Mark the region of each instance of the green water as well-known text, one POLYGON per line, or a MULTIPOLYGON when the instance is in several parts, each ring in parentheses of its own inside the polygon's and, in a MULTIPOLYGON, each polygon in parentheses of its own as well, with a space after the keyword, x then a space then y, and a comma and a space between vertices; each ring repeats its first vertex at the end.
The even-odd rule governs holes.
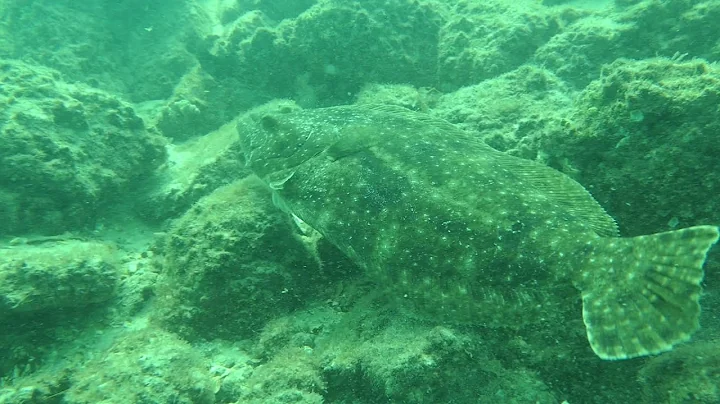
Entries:
MULTIPOLYGON (((588 343, 579 293, 569 284, 549 291, 569 296, 561 308, 537 301, 530 321, 494 324, 417 316, 411 298, 384 284, 360 266, 373 256, 352 254, 353 241, 335 239, 314 229, 255 177, 246 161, 244 121, 267 123, 268 114, 285 114, 344 105, 391 105, 423 114, 419 121, 450 123, 501 152, 552 167, 581 184, 616 221, 623 238, 720 223, 720 106, 720 1, 658 0, 571 1, 491 0, 217 0, 139 1, 0 0, 0 403, 707 403, 720 403, 720 248, 710 249, 705 263, 699 328, 667 352, 614 362, 597 357, 588 343)), ((349 212, 320 210, 314 214, 331 223, 347 223, 349 212)), ((395 231, 417 229, 420 218, 409 215, 395 231)), ((519 296, 510 279, 498 296, 519 296)), ((532 275, 521 293, 533 301, 532 275)), ((280 186, 295 174, 286 171, 273 182, 280 186)), ((497 248, 516 245, 498 237, 497 248)), ((383 133, 381 125, 361 133, 383 133)), ((365 145, 349 143, 345 153, 365 145)), ((545 283, 536 292, 549 293, 545 283)))

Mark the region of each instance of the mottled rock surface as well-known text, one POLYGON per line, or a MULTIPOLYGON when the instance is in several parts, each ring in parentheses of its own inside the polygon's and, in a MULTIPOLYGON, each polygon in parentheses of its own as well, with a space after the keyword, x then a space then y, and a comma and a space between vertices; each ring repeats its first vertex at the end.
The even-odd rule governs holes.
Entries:
POLYGON ((3 171, 0 180, 0 213, 4 219, 0 235, 17 235, 28 232, 59 233, 74 229, 91 228, 108 205, 123 205, 133 200, 127 196, 141 187, 157 167, 165 161, 164 140, 145 125, 132 106, 112 94, 80 84, 71 84, 64 81, 61 74, 52 69, 6 60, 0 62, 0 103, 5 106, 0 111, 0 165, 3 171))
POLYGON ((163 251, 165 256, 164 271, 158 287, 158 319, 168 328, 188 339, 251 336, 271 318, 298 309, 319 285, 321 272, 312 242, 299 235, 288 218, 273 207, 267 192, 253 177, 220 188, 200 201, 173 225, 167 236, 163 251))

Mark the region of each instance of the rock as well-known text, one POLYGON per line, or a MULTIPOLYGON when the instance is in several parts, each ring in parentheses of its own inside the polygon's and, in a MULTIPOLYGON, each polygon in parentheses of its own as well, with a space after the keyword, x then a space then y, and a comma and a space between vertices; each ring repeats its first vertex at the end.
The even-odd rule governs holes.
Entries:
POLYGON ((1 251, 3 258, 0 262, 0 318, 10 315, 33 312, 60 312, 67 309, 80 308, 113 299, 118 276, 116 257, 116 251, 112 246, 100 243, 69 239, 64 241, 49 241, 44 243, 3 247, 1 251))
POLYGON ((131 105, 108 93, 79 84, 66 83, 58 71, 15 61, 0 61, 0 103, 7 107, 0 109, 0 165, 4 173, 0 179, 0 198, 4 203, 0 209, 4 222, 0 230, 0 235, 18 235, 34 231, 50 234, 76 229, 92 228, 99 217, 107 212, 110 206, 127 205, 131 197, 166 159, 164 140, 146 127, 131 105))
POLYGON ((720 153, 720 146, 709 134, 720 132, 720 113, 717 108, 720 97, 720 70, 702 60, 682 61, 659 58, 641 61, 619 60, 604 68, 603 77, 592 82, 580 95, 574 113, 568 116, 569 130, 539 142, 540 153, 548 156, 548 163, 575 177, 589 190, 630 235, 656 232, 703 223, 720 223, 717 199, 710 196, 720 194, 720 174, 717 169, 717 157, 720 153))
POLYGON ((158 311, 155 316, 170 329, 191 340, 199 338, 235 338, 251 335, 269 319, 300 307, 319 285, 321 271, 311 243, 299 236, 286 215, 278 211, 270 202, 270 195, 253 177, 220 188, 200 201, 174 224, 163 247, 165 258, 164 271, 158 285, 158 311))
POLYGON ((96 357, 83 364, 82 368, 72 375, 69 389, 62 394, 64 403, 85 404, 104 402, 190 403, 205 404, 214 403, 215 385, 208 370, 209 366, 205 358, 188 344, 170 333, 154 329, 147 329, 128 333, 121 336, 108 350, 97 353, 96 357))
POLYGON ((645 402, 650 403, 685 403, 689 402, 698 403, 715 403, 720 402, 720 375, 717 371, 720 367, 720 344, 716 341, 708 341, 683 348, 668 354, 653 358, 645 364, 639 373, 639 380, 643 390, 645 402))

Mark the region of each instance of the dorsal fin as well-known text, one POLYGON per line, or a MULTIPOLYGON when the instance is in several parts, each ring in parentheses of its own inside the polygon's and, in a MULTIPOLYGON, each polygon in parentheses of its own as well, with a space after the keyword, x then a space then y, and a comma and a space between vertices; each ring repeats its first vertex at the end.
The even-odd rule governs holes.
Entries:
POLYGON ((461 134, 468 135, 467 133, 452 123, 441 118, 435 117, 426 113, 411 110, 401 106, 389 104, 366 104, 361 106, 372 111, 390 114, 399 118, 403 118, 412 121, 430 125, 448 131, 457 135, 461 134))
POLYGON ((583 186, 564 174, 554 169, 529 160, 519 158, 498 152, 498 163, 524 181, 530 184, 536 189, 551 197, 565 210, 573 214, 592 228, 598 235, 608 237, 619 237, 619 230, 614 220, 583 186))
POLYGON ((409 112, 413 113, 414 111, 404 107, 397 105, 391 104, 373 103, 368 104, 363 104, 356 106, 358 107, 374 111, 388 113, 400 114, 409 112))
POLYGON ((327 154, 334 160, 349 156, 384 142, 388 135, 379 130, 380 123, 397 123, 400 119, 403 130, 411 130, 415 126, 418 130, 430 126, 458 135, 465 133, 450 123, 441 119, 437 118, 396 105, 382 104, 367 104, 360 107, 373 113, 373 119, 349 124, 341 129, 337 141, 327 148, 327 154))
MULTIPOLYGON (((619 237, 619 230, 614 220, 583 186, 564 174, 551 168, 532 161, 511 156, 493 149, 483 142, 473 138, 454 125, 444 120, 410 110, 396 105, 375 104, 361 106, 372 111, 389 114, 424 124, 431 125, 457 136, 464 136, 476 146, 486 147, 489 152, 497 153, 497 160, 500 165, 538 190, 551 197, 565 210, 584 222, 600 236, 611 237, 619 237)), ((344 138, 331 147, 332 151, 329 155, 339 158, 372 146, 381 141, 377 134, 370 131, 360 138, 344 138)))

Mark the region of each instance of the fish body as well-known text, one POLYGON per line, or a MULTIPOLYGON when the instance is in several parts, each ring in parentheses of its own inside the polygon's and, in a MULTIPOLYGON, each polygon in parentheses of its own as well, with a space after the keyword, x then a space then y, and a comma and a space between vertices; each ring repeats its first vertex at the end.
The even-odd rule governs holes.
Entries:
POLYGON ((687 339, 698 326, 700 285, 707 250, 718 240, 718 228, 705 226, 634 238, 620 238, 615 222, 580 184, 551 168, 501 153, 449 123, 396 107, 347 106, 285 113, 272 113, 238 124, 248 166, 272 188, 275 204, 313 227, 367 272, 368 276, 411 305, 416 312, 440 321, 467 322, 490 326, 518 326, 535 321, 561 321, 580 295, 588 339, 595 353, 603 359, 622 359, 662 352, 687 339))

